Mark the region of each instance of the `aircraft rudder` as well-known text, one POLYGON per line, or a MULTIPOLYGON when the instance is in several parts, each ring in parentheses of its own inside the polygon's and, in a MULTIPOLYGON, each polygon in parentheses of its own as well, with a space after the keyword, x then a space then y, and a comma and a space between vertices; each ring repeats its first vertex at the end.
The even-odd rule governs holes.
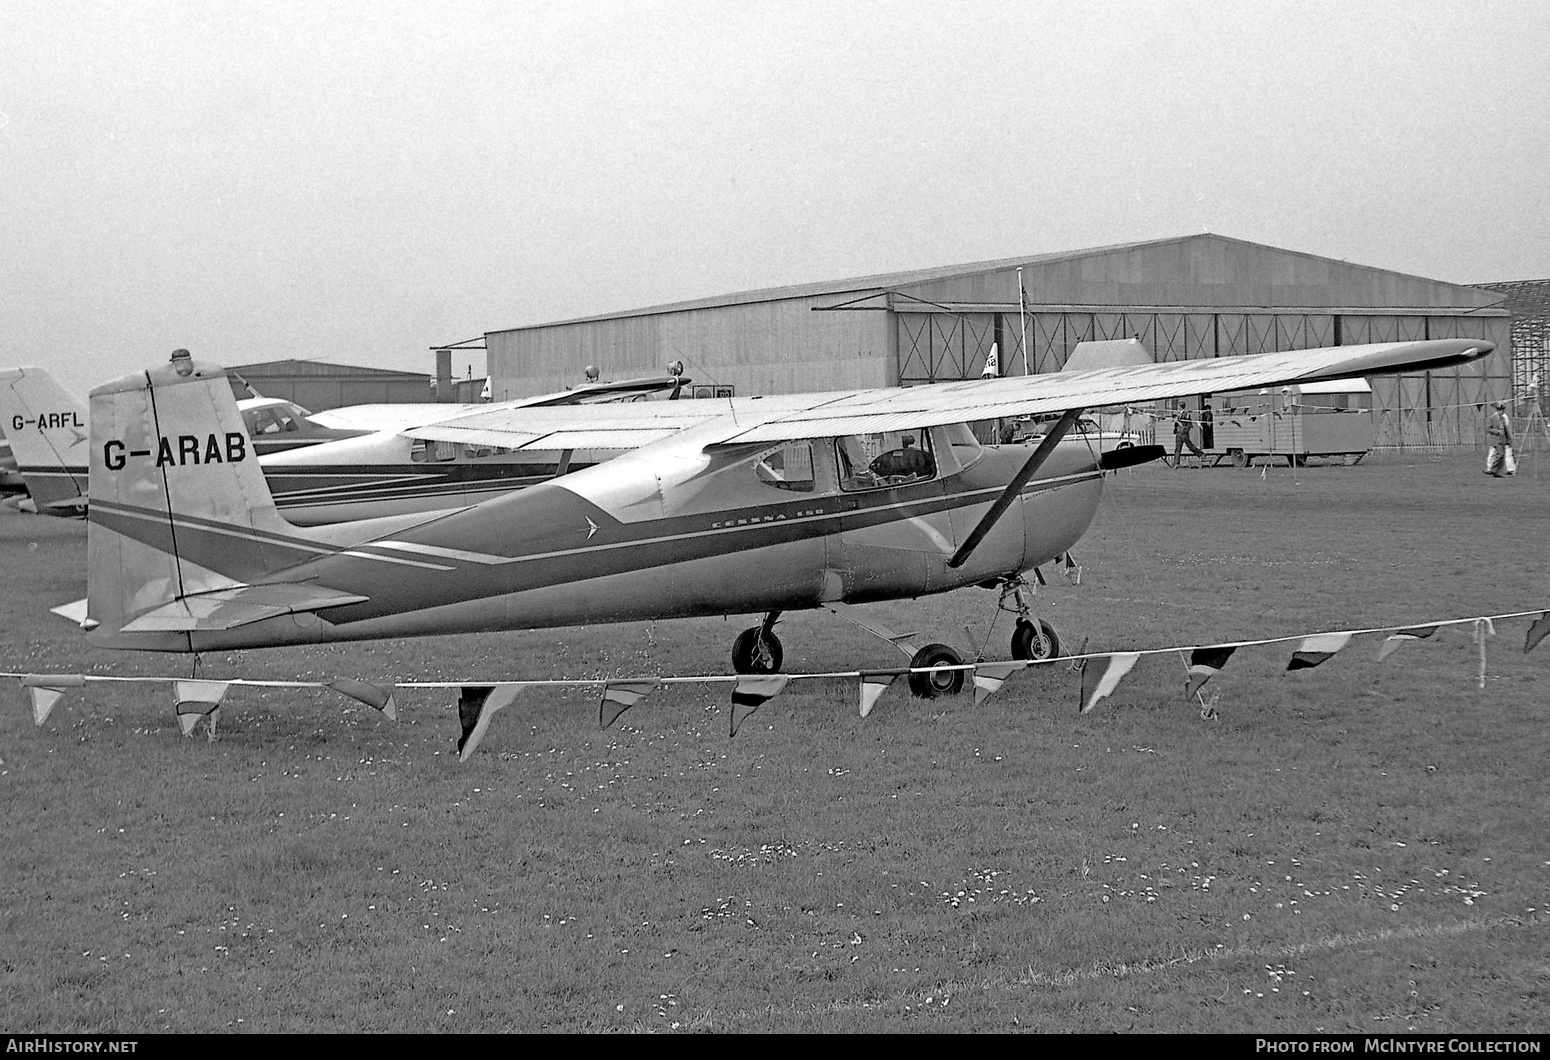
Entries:
POLYGON ((39 511, 79 514, 78 500, 86 490, 88 436, 87 411, 85 404, 59 384, 46 369, 31 366, 0 370, 0 418, 20 472, 39 511))
POLYGON ((178 352, 170 363, 104 383, 91 392, 88 557, 89 615, 104 636, 145 610, 185 596, 245 583, 267 572, 271 565, 258 526, 279 520, 224 370, 178 352))

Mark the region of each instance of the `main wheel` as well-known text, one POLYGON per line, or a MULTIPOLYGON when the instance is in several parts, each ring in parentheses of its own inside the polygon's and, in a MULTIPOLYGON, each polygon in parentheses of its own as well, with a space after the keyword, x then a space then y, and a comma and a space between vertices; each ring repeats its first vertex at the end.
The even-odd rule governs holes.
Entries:
POLYGON ((779 672, 783 661, 783 650, 780 640, 772 633, 764 634, 762 627, 756 626, 745 630, 735 639, 732 651, 732 662, 735 672, 742 674, 770 674, 779 672))
POLYGON ((1011 643, 1011 653, 1015 659, 1026 660, 1043 660, 1055 658, 1060 655, 1060 643, 1058 635, 1053 625, 1041 619, 1036 623, 1027 619, 1019 619, 1014 630, 1011 643))
POLYGON ((1233 467, 1242 469, 1249 466, 1250 459, 1242 449, 1233 449, 1229 451, 1233 467))
MULTIPOLYGON (((940 695, 954 695, 961 691, 964 681, 964 670, 950 670, 931 673, 910 673, 909 686, 914 695, 921 698, 934 698, 940 695)), ((920 649, 911 659, 910 668, 922 668, 948 665, 952 666, 961 665, 963 660, 959 653, 948 645, 933 642, 920 649)))

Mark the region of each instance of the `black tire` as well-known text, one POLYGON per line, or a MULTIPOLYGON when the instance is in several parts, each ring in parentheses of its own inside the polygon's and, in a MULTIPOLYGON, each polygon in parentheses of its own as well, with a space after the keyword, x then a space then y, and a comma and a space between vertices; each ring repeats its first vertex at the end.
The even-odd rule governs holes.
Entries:
POLYGON ((762 627, 755 626, 744 631, 735 639, 732 651, 732 662, 735 672, 742 674, 770 674, 780 672, 783 659, 783 650, 780 640, 772 633, 762 636, 762 627))
MULTIPOLYGON (((965 670, 952 670, 933 673, 910 673, 909 684, 911 691, 916 697, 928 699, 943 695, 957 695, 963 687, 965 670)), ((945 644, 931 643, 922 648, 912 657, 910 665, 913 669, 944 665, 961 665, 963 661, 961 656, 956 650, 945 644)))
POLYGON ((1044 660, 1058 657, 1062 650, 1057 632, 1051 624, 1041 619, 1036 623, 1026 619, 1019 619, 1014 630, 1011 643, 1011 653, 1016 660, 1044 660))
POLYGON ((1229 452, 1233 466, 1240 469, 1248 467, 1250 463, 1250 459, 1246 453, 1240 449, 1234 449, 1229 452))

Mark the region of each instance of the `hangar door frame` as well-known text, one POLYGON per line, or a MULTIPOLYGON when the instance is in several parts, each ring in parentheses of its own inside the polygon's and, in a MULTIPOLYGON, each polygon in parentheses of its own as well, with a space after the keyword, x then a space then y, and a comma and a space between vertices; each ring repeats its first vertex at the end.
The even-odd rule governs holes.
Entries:
MULTIPOLYGON (((1138 337, 1158 362, 1236 356, 1327 346, 1454 337, 1490 339, 1502 350, 1509 348, 1504 336, 1492 334, 1507 328, 1506 314, 1440 309, 1377 310, 1357 307, 1316 309, 1072 306, 1040 306, 1025 313, 1031 374, 1059 372, 1078 342, 1138 337)), ((898 303, 892 306, 898 385, 911 385, 979 378, 992 345, 997 344, 1002 376, 1023 374, 1023 325, 1017 305, 941 305, 898 303)), ((1484 406, 1511 393, 1511 377, 1491 373, 1499 354, 1465 368, 1373 379, 1376 442, 1386 446, 1479 445, 1484 438, 1484 406)))

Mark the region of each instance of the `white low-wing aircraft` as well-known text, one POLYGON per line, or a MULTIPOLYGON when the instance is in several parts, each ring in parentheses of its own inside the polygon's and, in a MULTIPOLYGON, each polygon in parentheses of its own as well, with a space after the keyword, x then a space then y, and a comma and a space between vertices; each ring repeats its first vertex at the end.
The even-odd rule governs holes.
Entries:
MULTIPOLYGON (((1138 446, 1104 455, 1058 442, 1085 408, 1324 379, 1452 367, 1490 353, 1487 341, 1443 340, 1354 346, 917 387, 744 399, 531 409, 483 426, 460 420, 460 438, 518 449, 632 449, 611 461, 458 511, 298 528, 276 511, 221 369, 178 354, 171 363, 103 385, 92 392, 88 602, 83 623, 92 642, 108 647, 181 652, 695 616, 764 613, 766 619, 737 637, 732 660, 740 672, 778 671, 782 649, 772 630, 780 612, 926 595, 978 584, 999 585, 1021 605, 1022 574, 1067 552, 1088 528, 1100 498, 1104 470, 1161 455, 1159 447, 1138 446), (1063 416, 1036 448, 980 446, 964 421, 1053 413, 1063 416)), ((1013 635, 1013 655, 1037 658, 1041 631, 1025 614, 1013 635)), ((921 695, 956 689, 963 671, 935 670, 913 685, 921 695)), ((911 663, 917 668, 961 662, 949 647, 927 644, 911 663)))
POLYGON ((276 505, 287 520, 306 527, 383 516, 466 507, 618 456, 619 449, 512 450, 501 442, 469 441, 453 428, 461 422, 503 422, 506 415, 541 408, 640 401, 658 393, 673 401, 688 383, 676 362, 665 375, 610 382, 591 381, 597 369, 588 368, 589 381, 565 391, 491 404, 411 406, 422 414, 399 412, 404 406, 361 406, 314 415, 338 426, 371 426, 371 433, 262 455, 260 461, 276 505))
MULTIPOLYGON (((676 394, 688 381, 673 373, 615 382, 590 381, 564 391, 484 405, 434 404, 385 404, 352 406, 313 413, 285 399, 257 397, 237 401, 241 422, 269 482, 275 504, 287 518, 301 525, 464 506, 614 455, 610 453, 554 453, 513 456, 489 447, 423 440, 405 432, 469 414, 498 415, 508 410, 630 400, 661 392, 676 394)), ((0 421, 14 440, 17 469, 37 512, 78 517, 85 512, 87 480, 87 406, 40 367, 0 368, 0 421)))

